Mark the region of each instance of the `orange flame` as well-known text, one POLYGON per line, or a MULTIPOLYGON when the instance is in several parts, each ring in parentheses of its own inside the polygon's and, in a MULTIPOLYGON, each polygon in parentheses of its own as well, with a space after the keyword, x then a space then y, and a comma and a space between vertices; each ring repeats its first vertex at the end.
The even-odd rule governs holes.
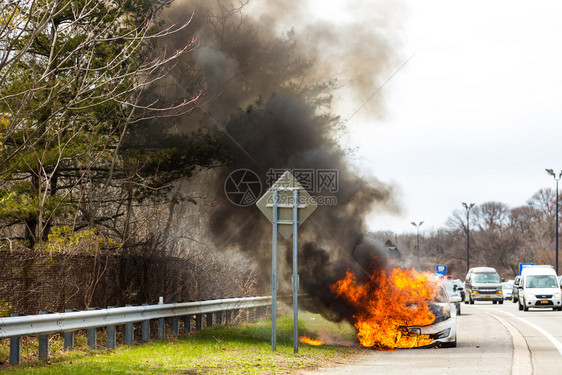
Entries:
POLYGON ((354 307, 356 313, 353 317, 355 327, 358 331, 357 336, 362 346, 369 347, 375 346, 385 348, 408 348, 427 345, 433 340, 426 335, 408 336, 407 326, 431 324, 435 320, 435 316, 429 307, 429 303, 437 293, 436 285, 427 274, 419 273, 412 269, 406 270, 396 268, 388 276, 385 271, 373 272, 369 281, 364 284, 359 284, 356 277, 352 272, 348 271, 345 278, 331 286, 331 292, 344 298, 354 307))
POLYGON ((305 343, 310 345, 315 346, 323 345, 323 342, 318 340, 315 340, 309 337, 305 336, 301 336, 299 339, 299 340, 301 343, 305 343))

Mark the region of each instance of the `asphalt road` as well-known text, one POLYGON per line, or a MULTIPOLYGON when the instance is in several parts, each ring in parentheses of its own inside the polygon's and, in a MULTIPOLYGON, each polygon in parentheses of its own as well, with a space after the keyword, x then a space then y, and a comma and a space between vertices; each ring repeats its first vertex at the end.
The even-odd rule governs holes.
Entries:
POLYGON ((477 302, 473 305, 461 304, 462 313, 457 319, 457 347, 444 349, 424 349, 385 351, 377 351, 366 349, 364 355, 356 361, 344 366, 318 370, 307 374, 327 374, 331 375, 354 374, 465 374, 522 375, 562 374, 562 312, 547 310, 531 310, 527 312, 519 311, 516 304, 507 301, 501 305, 494 305, 489 302, 477 302))

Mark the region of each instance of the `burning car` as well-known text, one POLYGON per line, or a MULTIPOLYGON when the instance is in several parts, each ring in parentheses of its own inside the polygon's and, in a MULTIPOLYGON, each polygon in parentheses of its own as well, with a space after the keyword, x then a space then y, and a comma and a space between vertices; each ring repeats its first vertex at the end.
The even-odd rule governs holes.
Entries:
POLYGON ((430 305, 431 309, 435 316, 435 320, 429 325, 409 326, 403 328, 409 337, 413 337, 419 345, 415 347, 457 347, 456 324, 456 309, 452 304, 448 295, 444 288, 440 287, 438 293, 430 305))
POLYGON ((443 286, 429 274, 417 272, 413 269, 403 270, 395 267, 390 273, 380 269, 370 274, 368 278, 360 280, 356 275, 348 271, 345 277, 331 286, 332 293, 341 298, 351 312, 346 318, 355 326, 360 344, 364 347, 386 349, 431 347, 456 347, 456 310, 443 286))

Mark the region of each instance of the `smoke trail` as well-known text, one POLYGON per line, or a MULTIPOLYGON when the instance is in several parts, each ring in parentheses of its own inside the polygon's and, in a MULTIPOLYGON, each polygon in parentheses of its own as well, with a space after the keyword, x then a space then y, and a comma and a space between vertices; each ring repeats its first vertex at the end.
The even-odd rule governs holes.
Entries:
MULTIPOLYGON (((221 170, 212 188, 219 201, 211 211, 210 230, 217 247, 239 248, 258 263, 265 280, 269 278, 271 259, 271 225, 253 204, 243 207, 230 203, 224 192, 226 180, 230 173, 243 168, 253 171, 264 184, 269 179, 271 170, 324 170, 337 171, 337 187, 316 189, 312 195, 333 197, 338 204, 321 206, 301 228, 299 236, 299 271, 302 288, 314 298, 313 307, 332 319, 339 320, 348 315, 345 305, 329 294, 329 285, 343 276, 346 269, 351 268, 360 276, 371 269, 385 267, 384 256, 375 244, 365 239, 364 217, 374 209, 397 210, 392 188, 372 178, 363 177, 349 164, 346 154, 335 137, 341 130, 342 120, 331 114, 331 105, 337 88, 344 86, 359 103, 375 90, 393 64, 385 24, 364 20, 365 10, 354 4, 361 15, 354 23, 329 23, 325 21, 313 21, 304 2, 296 7, 280 1, 266 1, 237 7, 225 1, 182 0, 176 3, 167 14, 171 23, 195 11, 195 17, 189 32, 198 35, 199 47, 173 74, 174 86, 167 95, 176 90, 191 92, 202 85, 210 99, 203 112, 186 117, 180 126, 187 130, 202 126, 211 131, 220 129, 231 146, 229 167, 221 170), (293 29, 279 35, 279 30, 288 24, 290 20, 297 23, 293 29)), ((282 288, 290 284, 288 273, 291 267, 290 242, 280 241, 280 252, 285 260, 281 263, 280 275, 287 281, 282 288)), ((380 103, 372 102, 377 114, 382 111, 380 103)), ((181 42, 181 38, 169 41, 170 46, 181 42)))

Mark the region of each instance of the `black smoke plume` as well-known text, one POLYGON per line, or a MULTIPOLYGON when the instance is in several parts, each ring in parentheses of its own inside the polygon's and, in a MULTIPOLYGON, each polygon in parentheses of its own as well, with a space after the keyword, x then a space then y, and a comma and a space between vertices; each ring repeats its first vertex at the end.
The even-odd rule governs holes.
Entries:
MULTIPOLYGON (((299 229, 299 269, 301 289, 313 298, 308 307, 334 320, 350 317, 345 304, 331 295, 329 287, 351 268, 360 278, 367 277, 371 270, 386 267, 384 253, 365 237, 365 217, 374 210, 397 210, 392 188, 371 177, 364 177, 349 164, 347 152, 338 142, 345 121, 331 113, 338 92, 346 92, 355 110, 390 73, 393 62, 383 16, 370 22, 361 19, 366 14, 375 14, 378 10, 370 7, 368 13, 354 3, 357 19, 351 23, 315 21, 313 15, 305 13, 306 3, 290 4, 285 1, 263 1, 241 5, 224 1, 183 0, 176 2, 167 14, 169 22, 180 21, 195 11, 195 16, 189 31, 198 37, 198 46, 173 73, 165 92, 171 96, 194 92, 201 87, 206 91, 208 101, 201 112, 190 114, 180 126, 187 130, 201 127, 220 135, 230 147, 230 162, 219 173, 212 188, 218 200, 211 213, 210 228, 214 243, 220 248, 238 248, 252 258, 260 267, 264 282, 268 282, 271 270, 271 225, 254 204, 242 208, 228 201, 224 191, 226 178, 234 171, 245 168, 256 173, 264 184, 261 194, 267 189, 268 172, 272 170, 334 170, 338 172, 337 191, 324 189, 310 193, 317 196, 333 196, 338 204, 320 206, 299 229)), ((291 241, 279 240, 281 289, 290 292, 291 241)), ((369 105, 372 114, 382 111, 378 95, 369 105)), ((169 41, 170 46, 183 41, 180 36, 169 41)))

